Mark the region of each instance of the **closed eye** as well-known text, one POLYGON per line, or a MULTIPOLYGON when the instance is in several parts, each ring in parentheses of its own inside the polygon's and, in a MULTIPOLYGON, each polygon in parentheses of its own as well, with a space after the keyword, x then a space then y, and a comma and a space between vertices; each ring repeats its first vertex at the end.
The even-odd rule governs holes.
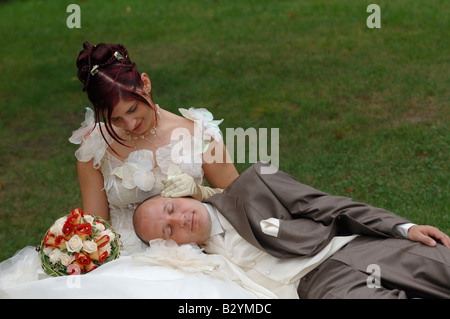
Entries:
POLYGON ((164 239, 169 239, 173 234, 173 229, 171 225, 169 224, 165 226, 162 231, 163 236, 161 237, 164 239))
MULTIPOLYGON (((137 102, 131 106, 126 112, 126 114, 130 114, 134 113, 137 109, 138 105, 138 102, 137 102)), ((111 122, 116 122, 120 120, 122 118, 120 117, 112 117, 111 120, 111 122)))
MULTIPOLYGON (((169 237, 173 236, 174 229, 170 223, 166 225, 165 225, 162 230, 163 236, 164 239, 171 238, 169 237)), ((171 202, 166 202, 164 206, 164 211, 169 215, 173 214, 174 210, 174 204, 171 202)))
POLYGON ((135 104, 130 107, 126 113, 129 114, 130 114, 136 111, 138 104, 138 102, 135 103, 135 104))

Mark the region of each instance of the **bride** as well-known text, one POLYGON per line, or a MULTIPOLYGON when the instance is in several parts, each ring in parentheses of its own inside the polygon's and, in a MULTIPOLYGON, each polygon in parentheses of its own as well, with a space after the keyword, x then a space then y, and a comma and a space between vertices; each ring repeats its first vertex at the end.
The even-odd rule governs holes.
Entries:
POLYGON ((78 77, 82 83, 90 101, 94 107, 94 112, 88 110, 85 121, 80 129, 74 132, 69 141, 81 145, 75 154, 78 160, 78 173, 84 211, 111 220, 114 227, 122 231, 121 235, 127 252, 137 248, 138 243, 130 219, 135 206, 150 196, 159 194, 163 186, 162 181, 182 173, 190 174, 200 185, 206 179, 212 187, 224 189, 238 176, 235 166, 227 160, 212 162, 202 158, 205 148, 214 149, 225 148, 217 125, 221 121, 214 121, 211 113, 204 109, 180 110, 184 117, 173 114, 159 107, 152 99, 150 79, 146 73, 139 73, 135 64, 130 60, 127 50, 122 45, 106 44, 92 45, 86 43, 77 60, 78 77), (194 138, 201 139, 203 149, 191 151, 190 147, 183 147, 181 156, 177 151, 180 142, 191 146, 194 138), (200 135, 195 132, 195 124, 203 129, 200 135), (96 125, 101 120, 105 123, 96 125), (178 132, 185 133, 178 137, 178 132))
POLYGON ((93 214, 109 221, 120 236, 123 246, 121 257, 79 278, 77 289, 68 289, 69 278, 48 278, 40 268, 39 256, 32 247, 26 247, 7 260, 0 264, 0 297, 25 298, 61 297, 172 298, 196 297, 201 298, 251 297, 272 296, 269 292, 254 285, 239 271, 217 256, 207 256, 192 246, 179 247, 170 243, 156 242, 149 248, 139 240, 134 231, 132 218, 135 207, 148 197, 161 193, 165 196, 191 196, 201 200, 221 191, 237 177, 238 173, 231 161, 227 160, 227 153, 218 125, 222 121, 214 121, 211 113, 205 109, 180 109, 181 117, 159 107, 153 100, 151 93, 151 83, 147 74, 139 72, 124 46, 117 44, 101 44, 95 45, 85 42, 76 62, 78 69, 78 76, 95 110, 87 108, 85 118, 79 129, 73 132, 69 142, 81 145, 75 153, 82 200, 82 208, 85 213, 93 214), (188 189, 178 187, 182 174, 187 174, 193 177, 197 185, 188 189), (223 156, 220 160, 210 158, 218 149, 223 156), (202 186, 205 177, 211 187, 202 186))

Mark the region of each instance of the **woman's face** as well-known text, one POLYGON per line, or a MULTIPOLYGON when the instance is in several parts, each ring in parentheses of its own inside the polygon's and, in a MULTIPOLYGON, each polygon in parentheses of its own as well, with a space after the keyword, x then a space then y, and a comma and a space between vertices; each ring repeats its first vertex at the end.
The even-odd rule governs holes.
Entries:
POLYGON ((134 101, 120 100, 118 104, 114 108, 111 115, 111 124, 124 130, 127 132, 138 135, 141 135, 149 131, 154 125, 155 121, 154 114, 153 110, 143 103, 139 101, 134 101))

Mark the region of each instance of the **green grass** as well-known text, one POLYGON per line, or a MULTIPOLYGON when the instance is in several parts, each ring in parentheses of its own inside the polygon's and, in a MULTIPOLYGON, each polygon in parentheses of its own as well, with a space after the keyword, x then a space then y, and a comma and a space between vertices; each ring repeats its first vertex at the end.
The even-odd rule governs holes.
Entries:
MULTIPOLYGON (((74 1, 47 0, 43 1, 12 1, 0 3, 1 74, 0 83, 0 261, 26 245, 37 245, 43 233, 55 218, 81 205, 74 153, 77 147, 68 142, 71 132, 78 128, 88 102, 76 77, 75 59, 84 41, 125 44, 141 72, 148 72, 152 81, 154 98, 160 106, 174 112, 180 107, 207 107, 218 118, 225 118, 222 128, 280 128, 280 167, 306 183, 332 194, 350 196, 358 200, 389 209, 418 223, 433 224, 450 234, 449 203, 449 73, 450 3, 444 0, 392 1, 375 1, 381 8, 382 29, 366 28, 366 7, 374 1, 332 0, 277 1, 269 0, 136 1, 96 0, 74 1), (81 29, 67 29, 68 3, 78 3, 81 7, 81 29)), ((235 165, 241 171, 251 164, 243 163, 235 165)))

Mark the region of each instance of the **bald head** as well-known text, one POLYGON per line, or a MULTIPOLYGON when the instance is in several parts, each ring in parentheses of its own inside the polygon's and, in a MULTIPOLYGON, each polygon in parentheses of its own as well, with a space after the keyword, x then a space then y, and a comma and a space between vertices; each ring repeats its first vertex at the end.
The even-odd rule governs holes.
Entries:
POLYGON ((145 201, 136 209, 133 220, 135 231, 138 237, 147 244, 150 240, 158 238, 167 239, 171 239, 180 244, 187 244, 191 243, 202 244, 208 239, 211 232, 211 220, 208 212, 205 206, 199 201, 192 198, 182 197, 184 198, 167 198, 157 195, 145 201))

